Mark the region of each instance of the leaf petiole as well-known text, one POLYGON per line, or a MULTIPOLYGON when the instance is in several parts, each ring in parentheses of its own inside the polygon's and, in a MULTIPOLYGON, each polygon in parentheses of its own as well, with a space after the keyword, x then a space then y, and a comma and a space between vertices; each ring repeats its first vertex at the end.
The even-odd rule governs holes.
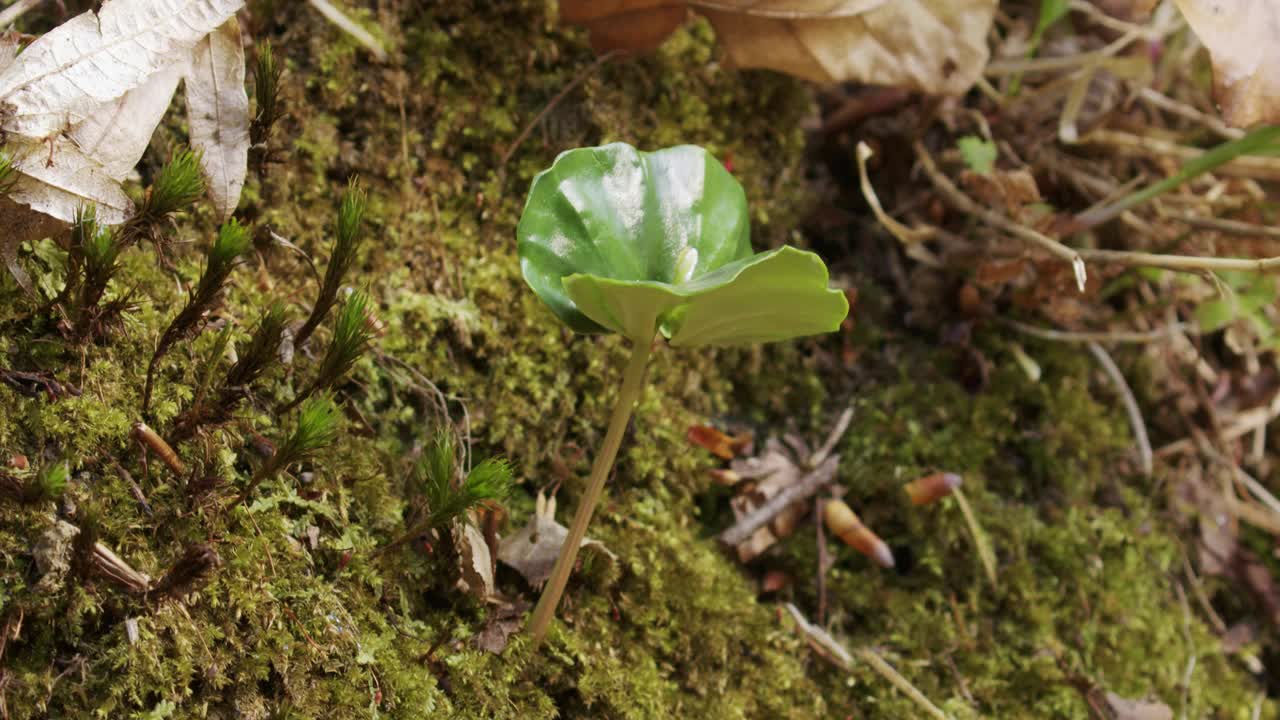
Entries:
POLYGON ((540 644, 548 629, 566 585, 595 508, 599 501, 606 480, 614 464, 622 438, 642 389, 648 360, 651 354, 653 342, 636 342, 624 373, 621 387, 602 446, 594 462, 586 491, 579 504, 563 546, 532 616, 528 629, 534 647, 540 644))

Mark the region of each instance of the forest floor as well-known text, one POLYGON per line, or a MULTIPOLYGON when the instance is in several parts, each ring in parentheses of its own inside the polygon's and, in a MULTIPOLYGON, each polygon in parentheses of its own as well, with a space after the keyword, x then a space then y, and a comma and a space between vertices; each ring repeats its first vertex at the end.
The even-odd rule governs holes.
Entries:
MULTIPOLYGON (((276 161, 249 183, 237 217, 255 228, 257 252, 235 275, 216 319, 248 332, 272 300, 287 300, 300 321, 317 283, 300 255, 269 239, 282 236, 324 268, 342 189, 357 175, 368 194, 367 239, 349 283, 371 293, 383 334, 335 392, 345 415, 338 440, 302 466, 264 483, 248 505, 228 505, 295 418, 277 412, 313 375, 329 328, 258 385, 232 421, 177 444, 179 475, 135 436, 151 348, 197 276, 217 221, 201 206, 170 230, 163 257, 149 243, 126 252, 112 295, 131 299, 120 325, 89 343, 67 340, 49 310, 0 277, 0 473, 28 479, 62 463, 72 474, 61 499, 0 505, 0 707, 5 718, 847 718, 1164 718, 1276 718, 1274 512, 1235 487, 1243 468, 1266 477, 1265 419, 1279 382, 1265 344, 1276 287, 1254 279, 1093 264, 1083 294, 1069 264, 994 230, 955 198, 969 194, 1031 228, 1084 209, 1169 166, 1171 159, 1055 143, 1064 98, 1051 90, 996 109, 980 92, 966 104, 864 88, 821 89, 769 72, 726 69, 705 22, 684 27, 652 54, 601 59, 541 1, 433 3, 383 0, 354 15, 395 51, 383 64, 303 3, 252 2, 246 33, 272 45, 286 72, 276 161), (530 180, 562 150, 613 141, 650 149, 687 143, 708 147, 746 187, 757 250, 790 243, 819 252, 854 303, 844 329, 829 336, 747 349, 658 353, 591 534, 608 552, 586 551, 546 644, 535 650, 517 630, 536 592, 513 568, 498 564, 491 593, 466 592, 452 536, 377 551, 400 535, 421 494, 411 467, 441 428, 465 438, 466 463, 506 457, 520 482, 491 529, 505 537, 528 523, 540 492, 553 492, 566 522, 603 432, 627 351, 619 338, 568 334, 522 281, 514 235, 530 180), (841 496, 895 553, 889 570, 826 534, 807 506, 780 540, 747 563, 716 539, 733 521, 734 490, 713 479, 724 462, 688 438, 697 425, 818 445, 847 411, 835 481, 821 497, 841 496), (192 547, 211 548, 219 560, 196 589, 175 600, 144 596, 75 562, 88 537, 138 571, 159 578, 192 547), (876 150, 868 170, 882 205, 924 238, 906 244, 883 229, 860 189, 857 142, 876 150), (902 486, 938 471, 959 474, 964 494, 914 507, 902 486), (1168 326, 1215 313, 1227 316, 1212 333, 1180 333, 1168 326), (1215 283, 1259 303, 1213 306, 1215 283), (57 544, 60 520, 81 527, 81 540, 57 544), (973 142, 997 152, 989 170, 972 157, 973 142)), ((150 425, 165 436, 221 359, 212 327, 170 353, 158 373, 150 425)), ((1228 254, 1255 247, 1247 236, 1169 230, 1175 219, 1133 216, 1089 235, 1093 247, 1228 254)), ((1154 130, 1156 111, 1130 107, 1086 81, 1085 123, 1154 130)), ((64 281, 66 251, 49 239, 23 247, 21 259, 47 300, 64 281)), ((186 137, 178 120, 163 125, 141 169, 145 184, 186 137)), ((1159 136, 1208 142, 1199 124, 1169 121, 1159 136)), ((1249 178, 1221 180, 1215 198, 1247 197, 1249 178)), ((23 19, 37 32, 57 19, 53 10, 23 19)))

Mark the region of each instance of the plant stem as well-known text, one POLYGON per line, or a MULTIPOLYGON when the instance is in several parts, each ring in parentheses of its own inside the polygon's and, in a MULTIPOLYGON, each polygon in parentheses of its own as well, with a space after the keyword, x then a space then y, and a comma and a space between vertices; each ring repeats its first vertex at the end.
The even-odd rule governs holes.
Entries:
POLYGON ((548 629, 566 585, 588 525, 614 463, 624 433, 642 389, 646 369, 652 346, 652 341, 636 343, 623 376, 623 380, 602 447, 594 462, 586 491, 580 502, 564 544, 530 621, 529 630, 535 648, 540 644, 548 629))

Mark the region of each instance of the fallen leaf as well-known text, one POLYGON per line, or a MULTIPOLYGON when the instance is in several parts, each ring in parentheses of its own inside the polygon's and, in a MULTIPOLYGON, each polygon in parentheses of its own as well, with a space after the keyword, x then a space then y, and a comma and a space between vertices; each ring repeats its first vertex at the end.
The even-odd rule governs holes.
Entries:
POLYGON ((1214 94, 1228 125, 1240 127, 1280 121, 1280 73, 1276 69, 1280 64, 1280 48, 1274 41, 1280 34, 1280 5, 1271 0, 1175 0, 1191 28, 1210 52, 1214 71, 1214 94))
POLYGON ((735 436, 731 436, 713 427, 706 425, 692 425, 687 432, 687 439, 692 443, 704 448, 722 459, 731 460, 740 453, 749 452, 752 441, 752 434, 748 431, 735 436))
POLYGON ((244 50, 239 23, 233 16, 215 31, 197 43, 193 49, 191 66, 185 78, 185 90, 189 117, 191 146, 201 153, 201 163, 210 197, 219 216, 224 219, 229 218, 238 204, 248 167, 249 135, 249 102, 245 87, 245 67, 244 50))
POLYGON ((5 131, 38 141, 80 124, 179 58, 186 58, 195 44, 234 15, 244 4, 244 0, 113 0, 96 13, 89 11, 74 17, 36 40, 0 74, 0 101, 4 107, 2 127, 5 131))
POLYGON ((1150 702, 1126 699, 1112 692, 1106 692, 1104 697, 1107 708, 1110 712, 1110 720, 1172 720, 1174 714, 1169 706, 1161 702, 1150 702))
POLYGON ((656 47, 686 20, 689 13, 685 3, 666 0, 563 0, 560 4, 561 20, 588 27, 593 48, 600 52, 611 50, 641 51, 656 47))
POLYGON ((563 0, 560 6, 563 19, 589 27, 595 49, 641 49, 655 45, 683 21, 687 7, 709 18, 729 61, 740 68, 768 68, 820 83, 853 81, 911 88, 930 93, 961 94, 976 82, 988 58, 987 37, 997 0, 758 0, 691 0, 685 3, 659 0, 563 0))
POLYGON ((123 181, 133 170, 149 145, 155 129, 169 106, 181 75, 181 64, 176 63, 155 73, 144 83, 103 108, 72 130, 69 136, 85 154, 96 159, 110 176, 123 181))
MULTIPOLYGON (((539 493, 536 501, 535 512, 526 526, 514 534, 502 540, 498 559, 519 572, 532 586, 539 587, 548 579, 568 534, 567 528, 554 520, 556 500, 539 493)), ((600 551, 612 560, 616 557, 602 543, 585 537, 579 547, 590 547, 600 551)))
POLYGON ((66 223, 73 222, 80 208, 89 205, 96 206, 96 220, 105 225, 120 224, 133 213, 133 204, 118 182, 101 163, 86 154, 71 141, 60 136, 47 142, 24 142, 14 138, 7 146, 11 158, 20 175, 8 197, 15 202, 66 223))
POLYGON ((469 522, 463 522, 460 529, 455 530, 455 543, 458 550, 458 559, 460 574, 460 583, 465 591, 482 599, 491 597, 495 591, 492 560, 483 533, 469 522))
POLYGON ((507 646, 510 636, 520 629, 523 623, 523 614, 530 606, 529 602, 518 599, 510 602, 504 601, 491 611, 487 619, 485 627, 476 635, 474 641, 477 648, 499 655, 507 646))

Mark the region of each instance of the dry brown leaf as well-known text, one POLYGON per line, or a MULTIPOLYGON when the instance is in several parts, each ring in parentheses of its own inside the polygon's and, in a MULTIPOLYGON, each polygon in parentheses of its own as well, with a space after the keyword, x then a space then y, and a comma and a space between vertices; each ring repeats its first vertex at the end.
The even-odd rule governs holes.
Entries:
POLYGON ((987 37, 997 0, 691 0, 686 3, 657 0, 565 0, 560 4, 563 19, 589 27, 596 50, 645 48, 655 45, 683 21, 687 7, 709 18, 729 61, 740 68, 768 68, 821 83, 852 81, 910 88, 930 93, 963 94, 978 78, 988 59, 987 37))
POLYGON ((501 601, 498 606, 492 609, 487 619, 485 627, 475 636, 474 641, 477 648, 499 655, 507 646, 510 636, 520 629, 523 623, 523 614, 530 608, 530 603, 520 599, 512 601, 501 601))
POLYGON ((84 12, 37 39, 0 74, 0 101, 4 108, 2 127, 7 132, 39 140, 80 124, 127 93, 144 84, 151 75, 179 59, 186 58, 194 45, 236 13, 244 4, 244 0, 115 0, 96 12, 84 12))
POLYGON ((185 78, 185 85, 192 148, 201 152, 201 163, 210 198, 221 219, 229 218, 238 204, 248 167, 249 135, 249 102, 245 88, 245 69, 244 50, 239 23, 233 17, 195 45, 192 55, 191 66, 185 78))
POLYGON ((1280 122, 1280 59, 1280 46, 1275 42, 1280 33, 1280 5, 1272 0, 1176 0, 1177 5, 1196 34, 1210 52, 1214 69, 1215 97, 1228 124, 1239 128, 1261 123, 1280 122))
POLYGON ((483 533, 469 522, 463 522, 460 529, 455 529, 455 544, 458 549, 458 558, 460 574, 460 582, 465 591, 482 599, 491 597, 495 591, 492 559, 483 533))
MULTIPOLYGON (((568 533, 568 529, 555 520, 556 500, 539 493, 536 502, 535 512, 526 526, 516 533, 502 540, 499 552, 499 560, 519 572, 534 587, 542 585, 549 577, 568 533)), ((585 537, 580 547, 593 547, 613 559, 614 555, 601 542, 585 537)))
POLYGON ((589 30, 592 46, 599 52, 614 50, 640 51, 654 48, 685 21, 689 11, 685 3, 668 0, 563 0, 560 4, 561 19, 565 22, 586 26, 589 30))

